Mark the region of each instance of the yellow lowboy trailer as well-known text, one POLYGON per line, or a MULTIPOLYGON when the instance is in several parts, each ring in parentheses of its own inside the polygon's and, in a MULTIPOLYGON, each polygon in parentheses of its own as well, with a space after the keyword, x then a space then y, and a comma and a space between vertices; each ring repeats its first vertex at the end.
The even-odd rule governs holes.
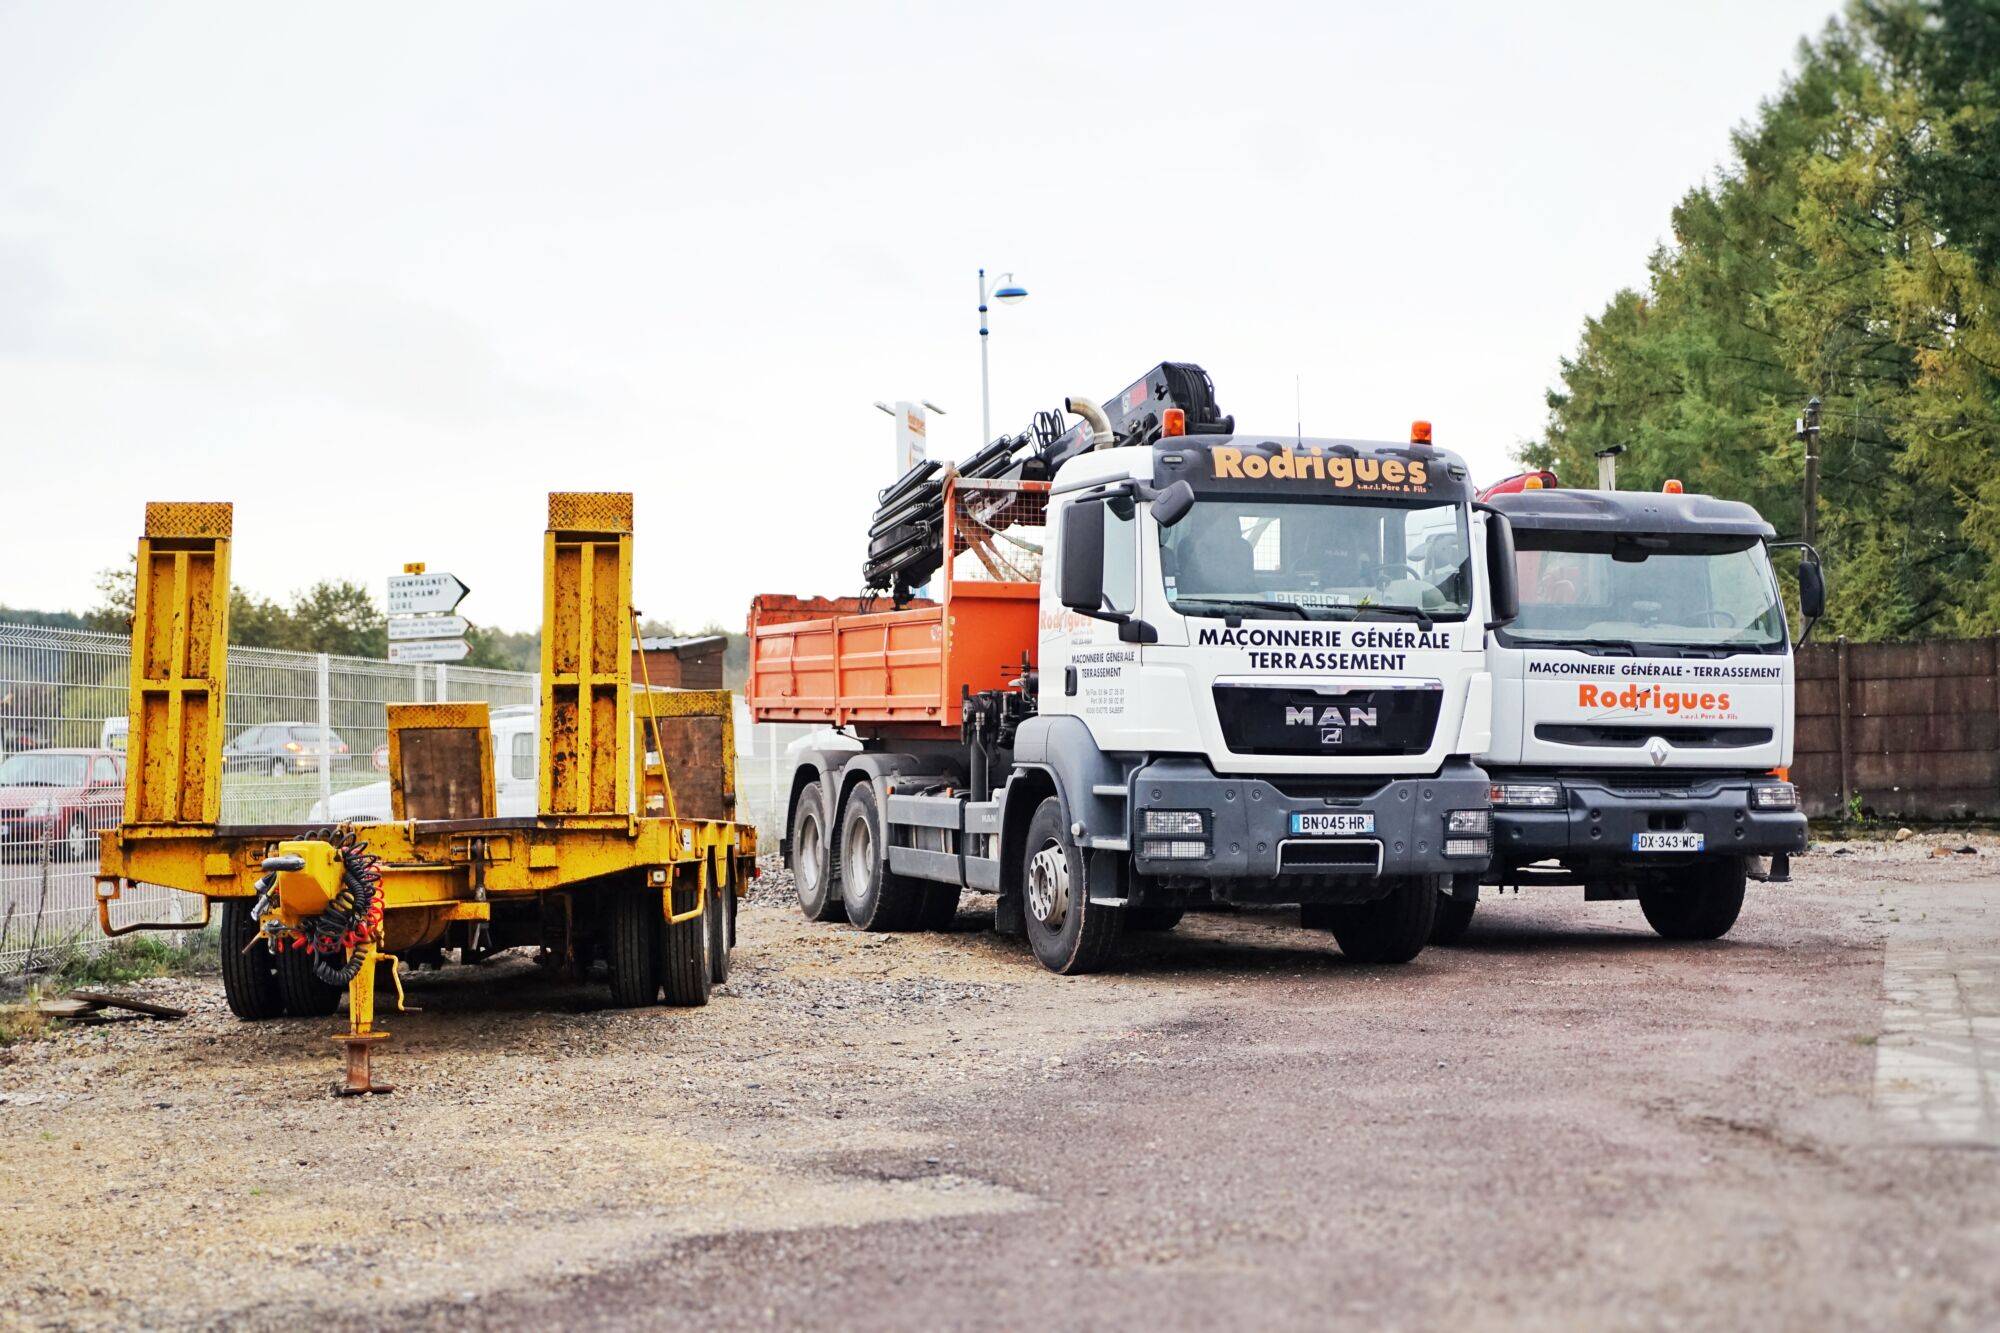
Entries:
POLYGON ((632 685, 631 495, 557 492, 549 497, 539 715, 539 812, 531 817, 495 817, 491 737, 484 703, 389 706, 392 822, 329 827, 220 824, 226 687, 231 506, 221 503, 149 503, 138 552, 125 809, 120 827, 103 833, 96 899, 104 933, 201 927, 219 902, 224 986, 230 1009, 244 1020, 331 1014, 347 998, 343 1095, 391 1090, 371 1077, 370 1050, 389 1035, 373 1023, 378 966, 387 966, 401 1000, 399 960, 456 950, 462 961, 520 945, 538 946, 545 960, 576 971, 604 957, 614 1003, 700 1005, 727 972, 737 902, 755 868, 755 830, 734 822, 730 696, 724 691, 661 691, 632 685), (205 898, 201 921, 111 926, 111 906, 134 883, 161 884, 205 898), (719 772, 668 772, 675 729, 719 724, 719 772))

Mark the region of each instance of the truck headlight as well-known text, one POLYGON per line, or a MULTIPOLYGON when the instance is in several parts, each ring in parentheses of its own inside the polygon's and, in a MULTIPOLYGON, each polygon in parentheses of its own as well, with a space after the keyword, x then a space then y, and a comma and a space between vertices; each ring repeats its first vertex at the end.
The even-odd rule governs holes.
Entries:
POLYGON ((1141 843, 1143 856, 1155 859, 1204 859, 1207 855, 1207 844, 1203 841, 1192 839, 1147 839, 1141 843))
POLYGON ((1449 838, 1444 841, 1443 854, 1447 857, 1486 857, 1490 854, 1488 840, 1483 838, 1449 838))
POLYGON ((1754 808, 1762 810, 1795 810, 1798 806, 1798 796, 1796 786, 1788 782, 1770 782, 1751 787, 1751 803, 1754 808))
POLYGON ((1142 833, 1146 835, 1173 835, 1199 837, 1206 837, 1208 812, 1199 810, 1166 810, 1150 809, 1142 812, 1142 833))
POLYGON ((1562 786, 1555 783, 1496 783, 1491 786, 1489 799, 1494 807, 1549 808, 1559 807, 1563 800, 1562 786))
POLYGON ((1447 834, 1487 834, 1490 830, 1491 824, 1490 809, 1470 809, 1466 810, 1454 810, 1446 813, 1445 830, 1447 834))

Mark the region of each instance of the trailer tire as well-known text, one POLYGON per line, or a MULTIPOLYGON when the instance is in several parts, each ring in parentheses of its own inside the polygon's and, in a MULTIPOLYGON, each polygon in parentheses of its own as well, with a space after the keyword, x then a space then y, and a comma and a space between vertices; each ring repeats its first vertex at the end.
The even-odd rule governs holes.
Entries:
POLYGON ((1444 891, 1440 891, 1429 942, 1433 945, 1452 945, 1462 938, 1474 917, 1477 905, 1477 898, 1469 895, 1463 896, 1444 891))
MULTIPOLYGON (((710 923, 717 915, 717 904, 710 900, 701 916, 677 924, 660 921, 659 967, 667 1004, 680 1007, 699 1007, 708 1004, 712 986, 712 966, 709 953, 710 923)), ((676 913, 693 909, 699 889, 675 888, 672 899, 676 913)))
POLYGON ((325 1017, 338 1010, 346 993, 346 987, 330 986, 318 977, 314 970, 315 954, 303 949, 288 949, 278 954, 276 970, 287 1016, 305 1018, 325 1017))
POLYGON ((858 928, 873 932, 903 931, 918 924, 924 905, 924 883, 892 872, 888 867, 888 848, 871 781, 863 779, 851 789, 843 805, 840 823, 841 895, 849 921, 858 928))
POLYGON ((1442 876, 1411 876, 1398 878, 1388 895, 1370 902, 1336 907, 1329 914, 1331 931, 1343 955, 1354 962, 1364 964, 1402 964, 1416 958, 1430 938, 1441 896, 1442 876))
POLYGON ((845 911, 839 885, 831 826, 824 789, 818 780, 802 787, 794 804, 792 824, 792 866, 795 892, 802 911, 808 920, 823 922, 843 919, 845 911))
POLYGON ((707 947, 711 983, 718 986, 727 982, 730 965, 731 931, 728 916, 734 901, 733 889, 718 886, 710 890, 710 901, 703 920, 708 933, 707 947))
POLYGON ((629 1009, 656 1003, 661 989, 660 974, 661 894, 658 889, 641 884, 612 890, 609 908, 610 922, 607 956, 612 1004, 629 1009))
POLYGON ((1061 801, 1054 795, 1043 800, 1028 825, 1021 880, 1025 888, 1025 926, 1029 942, 1038 960, 1051 971, 1067 976, 1101 971, 1114 957, 1126 909, 1089 902, 1085 859, 1068 830, 1061 801))
POLYGON ((1738 919, 1746 890, 1746 864, 1741 857, 1722 857, 1695 863, 1672 889, 1642 888, 1639 895, 1641 908, 1646 920, 1661 937, 1674 940, 1714 940, 1726 935, 1738 919))
POLYGON ((251 914, 251 901, 232 897, 222 903, 220 919, 220 963, 227 1006, 234 1015, 243 1021, 263 1021, 281 1016, 285 1010, 274 961, 267 944, 258 939, 257 923, 251 914))

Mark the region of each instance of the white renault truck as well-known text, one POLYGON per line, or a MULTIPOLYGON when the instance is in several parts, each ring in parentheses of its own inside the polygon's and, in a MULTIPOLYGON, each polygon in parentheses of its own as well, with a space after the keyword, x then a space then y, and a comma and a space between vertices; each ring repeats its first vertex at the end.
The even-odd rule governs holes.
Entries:
POLYGON ((1040 961, 1063 974, 1103 967, 1124 928, 1168 928, 1191 900, 1298 906, 1352 958, 1404 962, 1423 948, 1450 876, 1483 871, 1489 856, 1489 780, 1473 758, 1488 746, 1492 711, 1483 635, 1512 616, 1514 567, 1505 518, 1476 508, 1465 465, 1416 429, 1412 442, 1366 442, 1246 433, 1218 413, 1200 367, 1167 363, 1103 405, 1071 398, 1072 428, 1054 413, 952 469, 926 463, 882 493, 863 581, 893 603, 761 596, 752 608, 749 704, 758 721, 824 723, 840 737, 799 754, 784 847, 805 913, 879 930, 950 922, 963 889, 996 892, 999 929, 1026 935, 1040 961))
POLYGON ((1801 546, 1800 607, 1808 622, 1823 613, 1825 588, 1817 553, 1799 543, 1776 543, 1774 529, 1749 505, 1687 493, 1670 481, 1665 493, 1528 488, 1489 499, 1510 520, 1518 553, 1519 615, 1486 638, 1494 692, 1493 738, 1482 759, 1493 780, 1495 856, 1484 877, 1459 876, 1440 907, 1434 942, 1456 940, 1472 919, 1480 886, 1582 885, 1587 900, 1638 899, 1648 923, 1664 938, 1713 940, 1736 921, 1749 879, 1785 879, 1790 855, 1805 849, 1808 825, 1788 774, 1795 734, 1793 642, 1769 553, 1776 546, 1801 546))

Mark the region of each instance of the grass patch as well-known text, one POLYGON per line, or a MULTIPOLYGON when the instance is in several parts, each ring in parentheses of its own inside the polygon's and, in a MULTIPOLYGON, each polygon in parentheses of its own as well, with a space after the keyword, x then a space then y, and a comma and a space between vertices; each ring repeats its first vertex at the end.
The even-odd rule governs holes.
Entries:
POLYGON ((214 929, 168 934, 144 933, 118 938, 102 949, 90 953, 75 947, 57 959, 49 974, 54 985, 66 988, 111 985, 143 979, 215 972, 219 966, 218 933, 214 929))

